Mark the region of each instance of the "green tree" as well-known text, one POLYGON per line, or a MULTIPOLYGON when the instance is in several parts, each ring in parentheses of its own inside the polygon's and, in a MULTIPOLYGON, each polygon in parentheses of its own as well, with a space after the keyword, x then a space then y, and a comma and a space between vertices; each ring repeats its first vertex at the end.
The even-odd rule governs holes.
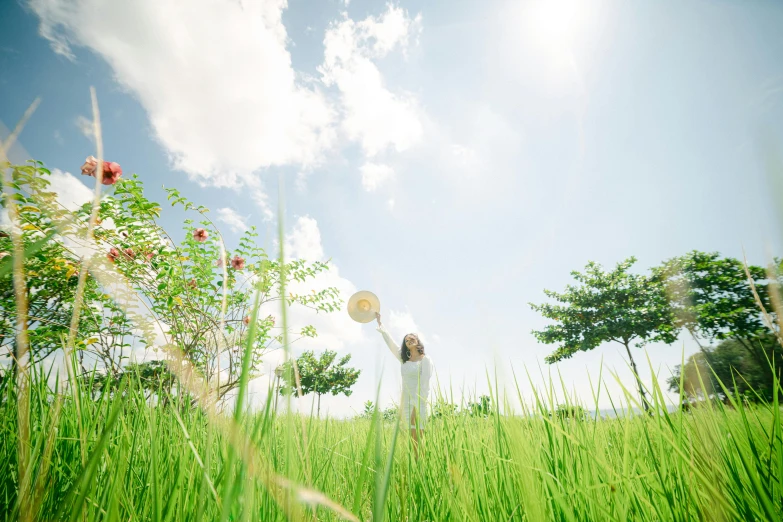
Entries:
POLYGON ((138 387, 145 391, 145 395, 148 399, 154 395, 165 402, 171 398, 174 385, 176 384, 176 377, 169 369, 165 362, 160 360, 153 360, 144 362, 126 364, 118 373, 102 373, 93 375, 93 387, 98 390, 108 387, 111 391, 116 391, 122 388, 123 382, 128 380, 126 389, 138 387))
POLYGON ((606 342, 617 342, 625 347, 645 410, 649 409, 649 404, 631 352, 631 345, 635 340, 637 348, 649 342, 673 343, 677 337, 671 309, 668 304, 663 283, 647 276, 630 273, 630 269, 637 259, 631 257, 617 265, 613 270, 605 272, 599 264, 592 262, 588 263, 584 272, 573 271, 572 275, 578 284, 567 286, 564 292, 544 291, 556 304, 530 304, 531 308, 556 323, 533 333, 540 342, 559 345, 557 349, 545 359, 550 364, 570 357, 580 351, 589 351, 606 342))
POLYGON ((359 416, 361 418, 369 419, 373 417, 376 408, 372 401, 369 400, 364 403, 364 409, 359 416))
POLYGON ((458 414, 458 407, 456 404, 449 402, 444 398, 439 397, 435 402, 432 407, 432 417, 435 418, 448 417, 452 417, 458 414))
POLYGON ((382 411, 382 417, 384 421, 392 422, 398 420, 399 414, 399 410, 396 405, 392 405, 382 411))
POLYGON ((759 398, 771 402, 774 392, 774 380, 772 376, 771 364, 778 370, 783 366, 783 350, 773 335, 768 334, 760 336, 752 342, 760 344, 762 351, 772 354, 772 358, 760 366, 755 357, 736 339, 723 340, 716 345, 707 347, 689 357, 684 366, 678 364, 668 382, 669 391, 677 393, 681 392, 690 399, 726 398, 726 391, 732 394, 738 394, 755 403, 759 398))
MULTIPOLYGON (((41 360, 62 347, 69 331, 78 274, 84 259, 92 259, 75 341, 84 374, 95 366, 112 383, 124 374, 123 368, 132 349, 163 348, 163 357, 168 357, 167 349, 176 348, 222 398, 238 385, 244 350, 252 350, 250 376, 258 375, 263 356, 281 345, 283 330, 273 316, 261 317, 251 329, 250 318, 257 291, 261 307, 285 299, 290 306, 302 306, 320 312, 338 311, 341 302, 337 288, 330 287, 315 292, 307 284, 320 273, 329 269, 328 263, 293 260, 282 263, 267 256, 266 252, 255 244, 256 233, 253 227, 245 233, 232 251, 227 248, 218 229, 208 218, 208 209, 191 204, 174 189, 167 190, 171 204, 202 215, 199 224, 186 219, 182 238, 171 234, 158 224, 162 206, 144 197, 143 186, 136 175, 118 180, 112 193, 101 197, 94 237, 87 240, 85 232, 91 208, 90 204, 72 212, 59 205, 56 195, 48 190, 50 172, 39 162, 31 161, 29 165, 12 167, 13 192, 26 251, 25 262, 29 315, 28 328, 34 363, 41 360), (298 293, 279 294, 283 284, 298 293)), ((15 362, 16 306, 12 287, 10 238, 0 233, 0 344, 15 362)), ((307 325, 290 336, 316 337, 317 331, 307 325)))
MULTIPOLYGON (((706 354, 702 339, 710 342, 731 339, 748 352, 760 368, 767 367, 767 358, 772 354, 766 342, 760 342, 768 332, 750 286, 743 262, 733 258, 722 258, 718 252, 708 253, 693 251, 683 256, 672 258, 653 269, 653 278, 665 285, 675 320, 675 327, 686 329, 706 354)), ((750 265, 748 269, 761 300, 767 310, 772 313, 766 281, 767 275, 764 268, 750 265)))
MULTIPOLYGON (((302 394, 307 395, 314 392, 317 396, 317 413, 320 418, 320 407, 321 395, 329 393, 334 396, 341 394, 350 396, 352 392, 351 388, 359 378, 361 371, 347 366, 351 358, 349 353, 335 363, 337 352, 330 350, 325 350, 317 358, 312 351, 304 351, 296 360, 299 375, 302 394)), ((296 393, 296 384, 292 370, 292 366, 290 362, 284 365, 283 379, 285 384, 280 389, 280 393, 284 395, 296 393)))
POLYGON ((466 411, 470 416, 486 417, 490 415, 492 411, 492 406, 491 397, 486 395, 480 396, 478 401, 474 402, 469 402, 467 406, 466 411))
MULTIPOLYGON (((174 189, 167 189, 170 204, 201 214, 201 221, 185 220, 184 237, 178 242, 157 223, 162 207, 144 197, 142 182, 134 175, 118 182, 113 196, 102 199, 99 215, 103 223, 112 223, 96 229, 96 238, 106 257, 111 258, 103 262, 120 272, 157 323, 166 345, 177 347, 215 389, 221 399, 238 386, 244 350, 251 349, 250 372, 251 378, 259 375, 263 356, 282 345, 283 330, 272 315, 258 319, 253 330, 250 324, 255 295, 258 291, 260 308, 285 298, 289 306, 300 305, 321 312, 337 311, 340 305, 339 291, 332 287, 299 295, 291 293, 284 297, 278 292, 284 282, 289 289, 295 283, 302 287, 319 274, 329 269, 328 263, 294 260, 283 263, 269 257, 254 241, 258 235, 252 226, 241 237, 235 250, 228 250, 218 229, 208 217, 208 209, 193 204, 174 189)), ((316 337, 315 327, 306 326, 297 332, 300 337, 316 337)))
POLYGON ((556 408, 554 415, 561 419, 567 419, 572 418, 576 420, 583 420, 587 419, 588 413, 586 409, 579 405, 559 404, 556 408))
MULTIPOLYGON (((25 251, 24 266, 28 312, 27 326, 29 339, 31 364, 41 362, 61 348, 69 332, 81 260, 86 250, 80 238, 88 216, 86 208, 71 212, 61 206, 55 193, 50 191, 49 170, 40 162, 31 160, 27 165, 2 166, 11 170, 11 196, 17 207, 18 223, 25 251)), ((85 351, 100 354, 113 353, 112 361, 119 363, 124 359, 123 347, 127 347, 132 332, 122 313, 114 304, 110 296, 103 292, 94 277, 88 274, 84 291, 84 311, 81 315, 76 334, 76 347, 83 368, 85 351)), ((17 360, 16 338, 14 334, 16 326, 16 302, 14 296, 12 267, 13 253, 9 231, 1 231, 0 236, 0 343, 15 372, 17 360)), ((7 209, 8 202, 4 193, 1 206, 7 209)), ((113 371, 119 367, 111 364, 106 370, 113 371)))

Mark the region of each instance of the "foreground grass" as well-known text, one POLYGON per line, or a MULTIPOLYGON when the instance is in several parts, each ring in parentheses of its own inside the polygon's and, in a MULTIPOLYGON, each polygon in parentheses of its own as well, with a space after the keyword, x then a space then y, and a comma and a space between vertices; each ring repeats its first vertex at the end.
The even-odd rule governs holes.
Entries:
MULTIPOLYGON (((656 415, 580 421, 535 416, 509 417, 494 414, 484 418, 461 416, 431 419, 420 460, 415 462, 407 434, 374 419, 334 420, 276 416, 270 407, 243 420, 242 427, 275 471, 303 486, 292 502, 305 508, 292 518, 335 520, 341 518, 318 501, 317 489, 363 520, 465 521, 508 520, 782 520, 783 450, 779 405, 744 407, 738 403, 736 409, 705 407, 686 414, 667 414, 662 407, 656 415)), ((0 512, 5 520, 15 520, 25 511, 38 520, 284 520, 288 517, 267 490, 247 474, 250 463, 237 456, 222 433, 197 409, 173 403, 151 407, 140 392, 91 396, 83 390, 56 396, 39 376, 30 391, 29 484, 24 495, 27 506, 19 506, 17 399, 13 381, 6 378, 0 386, 0 512)))

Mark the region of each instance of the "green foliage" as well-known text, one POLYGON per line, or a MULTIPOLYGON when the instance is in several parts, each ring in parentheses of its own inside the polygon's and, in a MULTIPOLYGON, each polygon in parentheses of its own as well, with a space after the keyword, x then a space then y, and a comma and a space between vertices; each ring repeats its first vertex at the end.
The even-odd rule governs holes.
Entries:
POLYGON ((587 410, 580 405, 564 404, 559 404, 554 412, 554 416, 561 419, 585 420, 587 418, 588 414, 587 410))
POLYGON ((677 365, 672 375, 667 381, 670 391, 684 394, 690 399, 703 399, 714 397, 722 400, 726 399, 726 389, 731 394, 736 394, 743 397, 750 402, 758 402, 762 400, 769 402, 773 401, 773 365, 778 379, 783 365, 783 349, 776 341, 774 336, 768 334, 760 336, 752 342, 757 345, 756 350, 765 356, 765 365, 760 365, 754 356, 748 352, 743 343, 733 339, 725 340, 689 357, 684 367, 677 365))
POLYGON ((540 342, 559 345, 557 349, 545 359, 550 364, 570 357, 580 351, 589 351, 606 342, 614 341, 625 346, 633 372, 636 376, 640 395, 646 410, 648 405, 644 388, 638 376, 638 371, 630 349, 630 343, 637 339, 636 347, 651 342, 673 343, 678 338, 672 310, 668 303, 664 283, 652 277, 630 273, 630 269, 637 259, 632 257, 616 265, 616 269, 605 272, 598 263, 589 262, 584 272, 573 271, 572 275, 579 285, 568 285, 563 293, 544 290, 546 295, 555 300, 558 304, 531 305, 532 309, 555 322, 544 329, 533 333, 540 342))
POLYGON ((117 374, 106 373, 96 374, 91 378, 95 390, 103 390, 107 389, 115 392, 121 389, 132 389, 136 387, 147 392, 147 399, 154 395, 167 400, 171 397, 173 388, 176 383, 176 377, 169 369, 165 362, 160 360, 152 360, 147 362, 126 364, 117 374))
POLYGON ((613 341, 628 346, 633 340, 639 340, 638 346, 648 342, 660 341, 670 343, 676 341, 676 333, 663 285, 645 276, 629 273, 630 267, 637 261, 633 257, 618 264, 614 270, 605 273, 600 265, 593 262, 588 263, 583 273, 575 270, 572 275, 579 285, 568 285, 563 293, 544 290, 546 295, 555 300, 558 304, 531 305, 532 309, 557 323, 533 333, 540 342, 559 345, 556 351, 546 358, 547 363, 553 363, 572 356, 579 351, 589 351, 606 342, 613 341))
POLYGON ((359 415, 361 418, 370 419, 374 414, 376 408, 373 402, 369 400, 364 403, 364 409, 359 415))
MULTIPOLYGON (((746 407, 735 399, 735 411, 718 404, 684 415, 671 413, 654 397, 654 416, 627 416, 608 420, 569 422, 542 416, 443 417, 429 425, 415 462, 409 437, 394 439, 396 415, 389 422, 277 417, 270 406, 242 420, 242 432, 249 434, 253 460, 243 456, 232 470, 226 462, 232 439, 200 410, 177 402, 149 401, 138 387, 123 393, 96 392, 91 388, 78 386, 64 395, 55 393, 42 378, 35 378, 31 390, 29 467, 34 485, 32 501, 25 505, 32 520, 151 520, 182 521, 259 520, 278 522, 289 520, 346 520, 318 502, 324 496, 362 520, 419 520, 511 521, 568 520, 782 520, 783 512, 783 448, 781 415, 777 403, 746 407), (279 483, 267 487, 250 470, 261 464, 293 486, 290 505, 282 506, 273 499, 279 483), (301 517, 290 517, 291 506, 301 509, 301 517), (81 411, 76 406, 75 396, 83 397, 81 411), (377 500, 382 491, 388 491, 383 503, 377 500)), ((19 502, 18 400, 13 380, 0 381, 0 520, 22 520, 19 502)), ((534 411, 552 411, 556 404, 537 402, 534 411)))
MULTIPOLYGON (((733 258, 723 258, 717 253, 708 253, 693 251, 686 255, 670 259, 653 269, 653 279, 664 284, 669 297, 677 328, 685 328, 696 340, 705 339, 711 342, 717 340, 734 339, 755 359, 758 367, 767 366, 763 350, 759 349, 758 340, 767 334, 767 328, 763 322, 761 312, 755 300, 743 262, 733 258)), ((761 302, 768 311, 772 312, 767 281, 766 271, 761 267, 749 265, 748 270, 752 278, 761 302)))
POLYGON ((491 397, 486 395, 480 396, 478 401, 474 402, 469 402, 467 405, 466 411, 469 415, 474 416, 481 417, 485 417, 489 416, 492 412, 492 404, 491 397))
MULTIPOLYGON (((25 246, 36 250, 25 258, 30 310, 30 339, 36 361, 41 360, 61 348, 69 330, 79 266, 84 256, 94 259, 87 281, 76 346, 83 373, 97 363, 107 382, 120 382, 130 350, 146 347, 146 339, 156 339, 156 347, 177 348, 222 397, 239 385, 243 353, 250 349, 249 377, 258 376, 263 355, 280 346, 284 331, 272 315, 258 320, 252 339, 248 339, 253 296, 259 292, 261 307, 282 299, 279 290, 284 283, 298 282, 300 289, 330 266, 326 263, 295 260, 281 264, 256 245, 257 234, 252 226, 239 240, 236 248, 228 250, 217 227, 207 218, 207 208, 195 206, 173 189, 167 189, 170 203, 201 213, 200 222, 186 221, 182 235, 171 234, 158 224, 162 205, 146 198, 137 175, 122 178, 100 202, 94 240, 85 239, 90 205, 73 212, 59 206, 54 193, 47 191, 49 171, 38 161, 26 166, 13 166, 14 190, 25 246), (134 321, 134 315, 146 316, 146 321, 134 321), (205 233, 196 238, 194 230, 205 229, 205 233), (225 252, 226 268, 222 266, 221 251, 225 252), (141 327, 155 323, 156 330, 141 327)), ((15 303, 9 270, 11 255, 0 261, 0 346, 7 347, 9 356, 14 354, 15 303)), ((329 288, 284 296, 287 303, 326 313, 338 310, 341 302, 337 288, 329 288)), ((313 326, 305 326, 298 332, 301 337, 314 337, 318 334, 313 326)), ((0 252, 10 252, 10 239, 0 235, 0 252)))
MULTIPOLYGON (((10 166, 12 181, 12 196, 18 210, 19 226, 25 251, 24 268, 26 278, 28 313, 27 325, 33 362, 40 362, 61 348, 69 332, 81 258, 88 250, 80 239, 88 216, 85 209, 72 213, 58 204, 55 193, 50 191, 49 172, 41 162, 30 161, 28 165, 10 166)), ((125 358, 124 349, 128 348, 132 333, 122 313, 107 294, 102 291, 94 278, 88 275, 84 291, 85 313, 81 314, 76 335, 76 346, 82 360, 85 350, 100 355, 113 354, 106 363, 107 371, 114 372, 125 358)), ((11 268, 14 256, 8 229, 0 233, 0 253, 6 254, 0 260, 0 344, 13 366, 16 361, 15 331, 16 311, 11 268)), ((6 195, 2 195, 2 208, 7 208, 6 195)))
MULTIPOLYGON (((318 411, 320 415, 320 403, 321 395, 328 394, 335 396, 341 394, 350 396, 352 392, 351 388, 357 381, 361 371, 347 366, 351 358, 349 353, 335 363, 337 352, 330 350, 325 350, 319 357, 315 356, 313 351, 304 351, 296 360, 302 393, 304 395, 316 393, 318 401, 318 411)), ((285 395, 297 393, 292 364, 290 361, 283 365, 284 370, 282 375, 284 383, 280 388, 280 394, 285 395)))
POLYGON ((389 422, 393 422, 398 420, 399 414, 399 408, 395 405, 393 405, 383 410, 382 415, 383 420, 389 422))
POLYGON ((459 413, 459 409, 457 405, 447 401, 443 397, 438 397, 438 398, 433 405, 430 413, 433 418, 452 417, 459 413))

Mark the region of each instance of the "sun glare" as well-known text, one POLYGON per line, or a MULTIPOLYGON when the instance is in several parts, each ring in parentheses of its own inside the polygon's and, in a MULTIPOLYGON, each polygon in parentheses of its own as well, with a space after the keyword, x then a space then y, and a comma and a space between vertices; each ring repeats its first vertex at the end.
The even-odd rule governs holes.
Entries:
POLYGON ((525 14, 528 21, 531 36, 535 44, 555 50, 566 50, 572 45, 582 25, 584 18, 586 2, 579 0, 536 0, 529 3, 529 8, 525 14))

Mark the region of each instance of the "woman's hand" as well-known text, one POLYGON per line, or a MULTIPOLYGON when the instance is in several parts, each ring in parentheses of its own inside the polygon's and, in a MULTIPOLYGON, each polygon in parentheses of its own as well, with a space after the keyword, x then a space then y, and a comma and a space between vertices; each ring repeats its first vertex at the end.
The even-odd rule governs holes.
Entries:
POLYGON ((380 313, 376 312, 375 314, 376 316, 376 320, 379 327, 381 327, 382 326, 381 321, 381 317, 380 313))

